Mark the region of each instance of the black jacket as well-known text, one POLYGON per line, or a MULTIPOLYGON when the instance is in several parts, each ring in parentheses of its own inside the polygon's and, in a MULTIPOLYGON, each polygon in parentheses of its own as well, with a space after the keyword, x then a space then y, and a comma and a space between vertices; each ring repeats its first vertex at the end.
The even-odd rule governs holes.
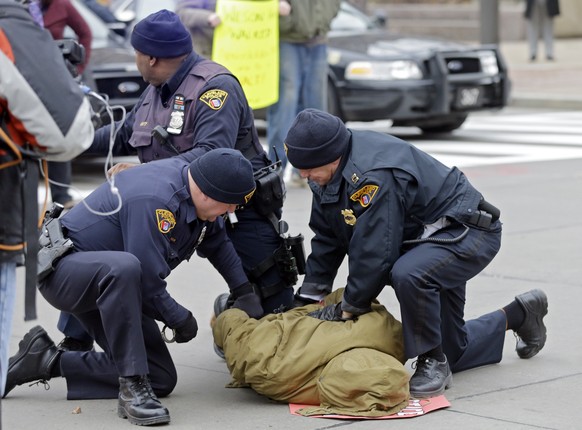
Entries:
POLYGON ((342 309, 359 315, 369 310, 371 302, 388 283, 392 267, 401 254, 402 241, 419 238, 426 226, 444 217, 464 223, 470 223, 471 217, 478 207, 482 196, 469 182, 465 175, 456 168, 450 168, 408 143, 392 136, 370 131, 352 131, 351 146, 342 158, 342 163, 331 182, 322 188, 310 182, 313 193, 312 211, 310 225, 315 234, 311 244, 312 251, 307 261, 306 274, 302 288, 307 284, 318 285, 317 291, 331 291, 333 281, 345 256, 349 256, 349 272, 342 309))

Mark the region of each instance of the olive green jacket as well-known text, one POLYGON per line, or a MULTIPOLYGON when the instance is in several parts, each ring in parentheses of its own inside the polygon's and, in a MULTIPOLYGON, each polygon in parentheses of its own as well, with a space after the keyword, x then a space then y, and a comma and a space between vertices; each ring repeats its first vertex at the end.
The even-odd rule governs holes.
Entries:
MULTIPOLYGON (((409 401, 408 373, 403 365, 404 360, 401 325, 382 305, 372 304, 372 311, 359 317, 357 321, 337 322, 322 321, 305 315, 309 312, 317 309, 319 305, 310 305, 283 313, 268 315, 259 320, 251 319, 242 310, 230 309, 220 314, 213 327, 214 342, 224 350, 227 365, 233 378, 230 387, 244 387, 249 386, 259 393, 277 401, 314 405, 318 407, 304 408, 300 413, 305 415, 322 414, 345 414, 357 416, 381 416, 399 412, 409 401)), ((341 299, 342 288, 325 299, 332 303, 341 299)))
POLYGON ((287 0, 291 7, 291 12, 289 16, 279 16, 279 33, 280 41, 295 43, 320 43, 327 40, 327 34, 330 29, 330 23, 339 11, 341 0, 287 0))

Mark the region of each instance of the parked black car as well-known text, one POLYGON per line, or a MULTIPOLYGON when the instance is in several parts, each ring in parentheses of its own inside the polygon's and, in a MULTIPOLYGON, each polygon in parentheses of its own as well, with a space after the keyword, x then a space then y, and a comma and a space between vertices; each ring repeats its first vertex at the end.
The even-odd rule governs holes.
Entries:
MULTIPOLYGON (((85 83, 98 93, 106 96, 111 106, 121 105, 127 110, 132 108, 147 85, 137 69, 134 52, 125 37, 113 31, 128 23, 119 23, 112 25, 107 25, 91 11, 80 0, 71 0, 90 27, 93 35, 92 52, 89 68, 89 72, 85 77, 85 83)), ((116 120, 120 117, 120 111, 115 111, 116 120)))
POLYGON ((504 60, 496 46, 484 46, 472 47, 443 40, 394 34, 383 30, 382 20, 372 19, 344 1, 338 15, 332 23, 332 30, 329 36, 329 110, 346 121, 370 121, 390 118, 395 126, 416 126, 427 132, 446 132, 460 127, 471 111, 498 109, 506 106, 509 97, 510 85, 504 60))

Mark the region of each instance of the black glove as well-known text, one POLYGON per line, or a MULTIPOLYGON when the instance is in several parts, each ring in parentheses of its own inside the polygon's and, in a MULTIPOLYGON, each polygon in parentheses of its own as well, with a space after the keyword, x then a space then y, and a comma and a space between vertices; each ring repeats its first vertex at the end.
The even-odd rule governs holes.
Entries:
POLYGON ((322 307, 322 308, 307 314, 308 316, 319 319, 325 321, 346 321, 351 320, 355 317, 343 319, 342 316, 341 302, 339 303, 330 305, 322 307))
POLYGON ((185 321, 180 325, 174 328, 175 332, 175 336, 174 340, 178 343, 185 343, 196 337, 198 329, 198 325, 196 320, 190 311, 189 314, 185 321))
MULTIPOLYGON (((261 302, 261 298, 255 293, 251 291, 236 297, 233 306, 231 307, 239 309, 245 312, 252 318, 258 319, 262 317, 264 313, 261 302)), ((232 292, 236 296, 236 289, 232 292)))

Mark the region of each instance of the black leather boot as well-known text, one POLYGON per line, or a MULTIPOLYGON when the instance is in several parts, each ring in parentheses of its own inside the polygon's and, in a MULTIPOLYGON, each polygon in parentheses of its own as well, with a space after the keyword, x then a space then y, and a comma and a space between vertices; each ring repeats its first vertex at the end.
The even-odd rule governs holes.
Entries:
POLYGON ((118 416, 127 419, 130 423, 143 426, 165 424, 170 422, 170 417, 168 409, 163 406, 154 393, 147 376, 133 376, 129 377, 119 377, 120 389, 118 403, 118 416))
POLYGON ((452 387, 452 374, 447 360, 440 362, 433 358, 421 355, 413 365, 417 369, 409 381, 410 393, 411 396, 418 399, 433 397, 443 394, 446 389, 452 387))
POLYGON ((28 332, 20 342, 18 351, 9 361, 4 397, 16 386, 39 380, 43 382, 50 380, 51 376, 51 371, 61 353, 43 328, 39 326, 35 326, 28 332))
POLYGON ((515 297, 516 301, 521 305, 525 313, 525 318, 523 323, 515 332, 518 339, 516 349, 518 356, 523 359, 527 359, 534 356, 544 347, 547 336, 547 331, 543 319, 548 311, 548 300, 546 294, 538 288, 519 295, 515 297))
MULTIPOLYGON (((230 295, 227 293, 223 293, 216 297, 213 308, 214 314, 211 320, 211 327, 213 327, 217 317, 229 307, 230 295)), ((220 358, 225 359, 225 355, 223 349, 217 346, 216 343, 213 343, 213 348, 215 352, 220 358)), ((232 305, 231 301, 230 305, 232 305)))

